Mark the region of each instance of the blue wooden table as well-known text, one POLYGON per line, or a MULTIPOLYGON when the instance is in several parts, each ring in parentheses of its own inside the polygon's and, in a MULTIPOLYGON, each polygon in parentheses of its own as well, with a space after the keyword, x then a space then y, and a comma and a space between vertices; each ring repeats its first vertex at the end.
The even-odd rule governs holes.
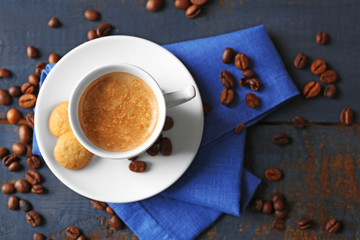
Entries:
MULTIPOLYGON (((255 213, 249 209, 240 217, 224 215, 197 238, 202 240, 221 239, 359 239, 360 209, 360 125, 355 123, 347 128, 338 123, 340 111, 345 107, 351 107, 356 113, 360 113, 359 95, 360 35, 360 2, 356 0, 237 0, 209 0, 198 17, 190 20, 184 17, 184 11, 175 9, 171 0, 167 0, 165 8, 155 14, 145 10, 145 0, 89 0, 85 1, 57 0, 8 0, 0 2, 0 68, 9 68, 13 74, 11 78, 0 79, 0 89, 8 89, 12 84, 22 85, 40 60, 46 61, 49 54, 53 52, 63 55, 73 48, 87 40, 87 31, 96 28, 101 22, 111 22, 115 27, 113 34, 134 35, 164 44, 221 34, 265 23, 267 30, 282 57, 289 72, 300 89, 309 81, 318 79, 309 71, 301 71, 293 68, 293 58, 301 51, 312 59, 322 58, 341 76, 337 84, 340 94, 334 100, 319 96, 314 99, 297 98, 248 130, 245 166, 264 181, 255 195, 269 199, 272 193, 279 191, 286 195, 291 208, 286 231, 282 232, 271 229, 272 216, 255 213), (276 132, 287 132, 292 138, 292 143, 282 148, 274 147, 270 139, 276 132), (340 233, 330 235, 324 230, 324 225, 331 216, 342 220, 343 228, 340 233), (280 182, 269 182, 264 177, 264 171, 271 167, 282 169, 284 176, 280 182), (317 223, 311 230, 301 231, 296 228, 296 221, 305 215, 311 218, 317 223), (85 9, 97 9, 102 15, 100 22, 89 22, 84 19, 83 14, 85 9), (291 125, 291 119, 298 114, 311 121, 305 129, 300 130, 291 125), (330 34, 330 43, 324 47, 315 44, 315 35, 319 30, 330 34), (29 44, 39 48, 41 55, 39 59, 27 59, 26 48, 29 44), (50 29, 46 23, 51 16, 58 17, 62 24, 59 28, 50 29)), ((10 211, 7 207, 8 195, 0 194, 0 239, 31 239, 35 230, 55 239, 64 239, 66 226, 73 225, 79 227, 89 239, 137 239, 129 228, 117 232, 109 227, 109 214, 92 208, 90 201, 70 190, 59 181, 45 165, 38 171, 44 178, 43 184, 48 191, 43 195, 15 193, 21 198, 29 200, 33 206, 43 217, 43 224, 34 230, 26 223, 24 211, 10 211)), ((24 116, 31 111, 19 108, 16 100, 9 106, 0 106, 0 146, 10 149, 12 144, 18 141, 18 125, 10 125, 6 120, 6 112, 11 108, 18 108, 24 116)), ((9 172, 4 166, 0 171, 0 184, 22 178, 26 174, 26 168, 18 172, 9 172)), ((26 166, 26 157, 19 161, 26 166)))

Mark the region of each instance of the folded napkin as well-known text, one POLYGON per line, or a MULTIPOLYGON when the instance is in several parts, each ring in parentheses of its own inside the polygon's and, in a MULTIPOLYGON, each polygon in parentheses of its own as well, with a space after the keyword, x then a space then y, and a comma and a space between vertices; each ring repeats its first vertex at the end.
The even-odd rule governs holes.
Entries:
MULTIPOLYGON (((298 91, 288 75, 278 54, 263 26, 256 27, 218 36, 167 45, 163 46, 177 56, 186 66, 192 74, 199 88, 203 101, 209 103, 211 110, 205 117, 203 138, 198 152, 192 164, 183 176, 174 184, 162 193, 148 199, 131 203, 108 203, 122 220, 131 228, 140 239, 168 239, 177 240, 194 238, 225 212, 237 216, 245 209, 260 182, 259 179, 243 168, 243 160, 246 130, 238 135, 234 133, 234 127, 240 123, 250 126, 288 100, 297 95, 298 91), (235 88, 236 96, 234 102, 227 107, 220 104, 219 97, 223 88, 219 79, 220 72, 227 69, 238 81, 241 77, 241 72, 232 64, 223 64, 221 60, 222 52, 227 47, 231 47, 237 52, 243 52, 250 58, 250 69, 254 70, 263 85, 260 91, 255 93, 260 98, 260 105, 254 109, 247 107, 244 100, 246 94, 252 90, 240 87, 238 83, 235 88)), ((48 65, 41 75, 41 83, 45 78, 53 65, 48 65)), ((35 138, 32 152, 40 155, 35 138)))

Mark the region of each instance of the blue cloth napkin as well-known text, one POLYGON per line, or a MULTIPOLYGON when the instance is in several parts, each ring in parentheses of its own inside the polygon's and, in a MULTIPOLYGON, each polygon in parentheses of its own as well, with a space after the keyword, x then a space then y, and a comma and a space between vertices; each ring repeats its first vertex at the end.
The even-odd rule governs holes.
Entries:
MULTIPOLYGON (((240 123, 250 126, 285 102, 297 95, 298 91, 287 73, 283 64, 275 48, 262 25, 253 28, 213 37, 172 44, 164 46, 181 60, 192 74, 200 90, 203 101, 209 103, 211 110, 205 117, 204 133, 200 148, 192 164, 183 176, 172 186, 160 194, 142 201, 122 204, 114 203, 108 203, 118 215, 135 233, 141 239, 170 239, 174 240, 191 239, 195 237, 212 223, 224 212, 238 216, 247 206, 260 181, 259 179, 243 168, 243 162, 246 131, 239 135, 234 134, 234 127, 240 123), (234 102, 228 107, 221 105, 219 99, 220 94, 223 88, 219 79, 220 72, 227 69, 238 81, 241 77, 241 72, 232 64, 223 64, 221 60, 222 53, 225 47, 231 47, 237 52, 244 52, 250 59, 250 68, 256 72, 263 86, 260 91, 255 93, 260 98, 260 105, 254 109, 247 107, 244 100, 245 96, 251 89, 235 86, 236 97, 234 102)), ((45 78, 53 65, 48 65, 41 75, 41 83, 45 78)), ((34 138, 33 153, 41 155, 34 138)))

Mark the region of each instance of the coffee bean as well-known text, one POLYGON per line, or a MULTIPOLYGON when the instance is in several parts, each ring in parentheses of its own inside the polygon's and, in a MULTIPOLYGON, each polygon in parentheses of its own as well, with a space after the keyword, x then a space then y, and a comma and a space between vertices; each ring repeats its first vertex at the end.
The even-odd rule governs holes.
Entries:
POLYGON ((351 125, 353 118, 353 113, 351 109, 347 107, 348 108, 344 108, 341 112, 340 117, 340 122, 344 125, 349 126, 347 125, 351 125))
POLYGON ((161 138, 162 140, 163 136, 161 133, 155 142, 155 144, 160 144, 161 142, 161 138))
POLYGON ((32 142, 33 133, 32 129, 28 126, 24 124, 22 124, 19 128, 19 137, 21 142, 25 144, 28 144, 32 142))
POLYGON ((156 143, 152 145, 146 152, 151 156, 155 156, 160 152, 160 148, 159 147, 156 143))
POLYGON ((334 219, 329 220, 326 225, 325 228, 329 233, 336 233, 340 231, 341 227, 341 223, 337 219, 333 218, 334 219))
POLYGON ((186 10, 191 4, 189 0, 175 0, 175 3, 174 1, 175 8, 179 9, 186 10))
POLYGON ((146 162, 141 161, 137 160, 136 161, 132 161, 129 165, 129 169, 134 172, 144 172, 146 170, 146 166, 147 166, 146 162))
POLYGON ((104 23, 100 25, 99 25, 96 31, 96 33, 98 37, 101 37, 109 35, 113 28, 113 26, 109 23, 104 23))
POLYGON ((34 185, 39 184, 41 180, 41 178, 38 172, 37 172, 33 170, 28 170, 25 176, 27 181, 31 184, 34 185))
POLYGON ((34 93, 35 89, 35 87, 28 82, 24 83, 21 87, 21 92, 24 93, 34 93))
POLYGON ((288 208, 286 207, 282 210, 278 210, 274 212, 274 216, 279 219, 285 219, 288 215, 288 208))
POLYGON ((118 217, 116 216, 112 216, 110 220, 110 224, 111 228, 114 228, 116 230, 120 230, 124 228, 124 224, 122 220, 118 217))
POLYGON ((285 200, 285 198, 283 194, 281 193, 276 193, 272 195, 272 201, 274 202, 279 199, 283 200, 284 202, 285 200))
POLYGON ((84 14, 85 19, 89 21, 96 21, 100 19, 100 15, 98 11, 97 13, 97 11, 92 9, 89 9, 85 11, 84 14))
POLYGON ((14 85, 12 86, 8 89, 8 91, 9 95, 13 97, 17 97, 21 95, 21 89, 18 85, 14 85))
POLYGON ((128 160, 133 161, 137 160, 138 156, 133 157, 129 158, 128 159, 128 160))
POLYGON ((26 147, 27 151, 26 149, 26 155, 25 156, 29 158, 29 157, 33 156, 32 149, 32 145, 27 145, 26 147))
POLYGON ((311 65, 311 71, 313 74, 318 75, 322 74, 326 70, 327 66, 324 60, 320 59, 316 59, 311 65))
POLYGON ((160 153, 164 156, 169 156, 171 154, 172 150, 172 143, 170 139, 166 137, 165 137, 161 139, 160 146, 160 153))
POLYGON ((259 105, 259 101, 258 97, 254 94, 252 93, 248 93, 245 98, 245 102, 247 106, 251 108, 255 108, 259 105))
POLYGON ((75 239, 80 235, 80 231, 77 227, 73 226, 70 226, 66 228, 65 233, 66 238, 71 239, 75 239))
POLYGON ((321 87, 319 83, 314 81, 312 81, 308 83, 304 86, 303 93, 303 95, 307 98, 311 98, 315 97, 320 93, 321 89, 321 87))
POLYGON ((27 212, 26 216, 26 220, 28 224, 32 227, 37 227, 41 222, 41 217, 37 212, 30 210, 32 211, 27 212))
POLYGON ((32 130, 34 127, 34 113, 30 113, 25 116, 26 123, 32 130))
POLYGON ((17 158, 16 154, 10 154, 6 155, 6 156, 2 158, 2 162, 4 166, 8 166, 13 162, 17 160, 17 158))
POLYGON ((40 80, 39 76, 38 76, 35 74, 30 74, 28 77, 28 82, 32 85, 36 87, 37 87, 39 86, 40 80))
POLYGON ((279 219, 275 218, 272 223, 272 227, 277 230, 282 231, 284 231, 286 228, 285 221, 283 219, 279 219))
POLYGON ((243 70, 242 75, 245 79, 250 79, 255 77, 255 73, 254 71, 250 69, 245 69, 247 70, 243 70))
POLYGON ((14 172, 20 170, 21 166, 19 162, 17 161, 12 162, 8 167, 8 169, 10 172, 14 172))
POLYGON ((51 53, 48 58, 48 63, 52 64, 53 63, 57 63, 60 59, 61 57, 59 55, 55 53, 51 53))
POLYGON ((8 208, 11 210, 15 210, 19 209, 19 198, 16 196, 10 196, 8 199, 8 208))
POLYGON ((299 116, 295 116, 292 120, 293 125, 296 127, 301 129, 305 127, 306 123, 306 120, 303 118, 299 116))
POLYGON ((225 105, 226 106, 232 103, 234 99, 235 95, 234 91, 231 89, 225 89, 221 92, 220 99, 221 104, 225 105))
POLYGON ((86 237, 84 235, 80 235, 76 240, 86 240, 86 237))
POLYGON ((270 168, 265 171, 265 176, 268 180, 272 181, 276 181, 280 179, 282 176, 282 175, 281 171, 275 168, 270 168))
POLYGON ((223 63, 228 64, 234 61, 234 57, 236 53, 232 48, 225 48, 223 52, 222 59, 223 63))
POLYGON ((17 142, 13 144, 12 147, 12 151, 17 155, 25 155, 26 151, 26 149, 25 145, 19 142, 17 142))
POLYGON ((284 145, 289 143, 290 141, 290 139, 287 134, 283 133, 277 133, 279 134, 275 134, 272 139, 272 142, 277 145, 284 145))
POLYGON ((173 118, 169 116, 166 116, 165 123, 163 129, 164 130, 168 130, 172 128, 174 124, 173 118))
POLYGON ((14 184, 10 183, 6 183, 2 185, 1 189, 2 193, 7 194, 11 194, 15 192, 15 189, 14 184))
POLYGON ((307 218, 303 218, 299 220, 297 224, 298 228, 302 230, 304 230, 308 229, 312 227, 312 223, 311 219, 307 218))
POLYGON ((209 104, 204 102, 203 105, 203 109, 204 115, 210 114, 209 113, 211 110, 211 108, 209 104))
POLYGON ((191 3, 195 5, 199 5, 199 6, 204 4, 208 1, 206 0, 190 0, 191 3))
POLYGON ((113 209, 109 206, 106 207, 106 212, 111 215, 115 215, 115 213, 113 209))
POLYGON ((307 58, 303 53, 299 53, 296 57, 294 61, 294 66, 299 69, 300 69, 304 68, 307 64, 307 58))
POLYGON ((38 56, 38 50, 33 46, 28 46, 26 50, 26 51, 28 58, 37 58, 38 56))
POLYGON ((44 62, 39 62, 35 67, 35 73, 40 76, 43 69, 44 70, 46 67, 46 63, 44 62))
POLYGON ((54 17, 51 17, 48 22, 48 26, 51 28, 55 28, 60 26, 60 20, 59 22, 58 18, 54 17))
POLYGON ((0 157, 1 159, 7 155, 8 155, 8 150, 4 147, 0 147, 0 157))
POLYGON ((326 86, 324 90, 324 96, 328 97, 329 98, 333 98, 335 97, 337 93, 337 89, 336 85, 332 84, 330 84, 326 86))
POLYGON ((280 199, 278 199, 274 202, 273 203, 274 210, 279 211, 281 211, 285 209, 286 208, 286 204, 285 204, 284 200, 280 199))
POLYGON ((220 80, 222 84, 225 88, 229 89, 233 87, 234 87, 235 81, 234 77, 231 74, 231 73, 225 70, 220 73, 220 80))
POLYGON ((12 99, 10 95, 6 90, 2 89, 0 89, 0 104, 6 106, 10 105, 12 101, 12 99))
POLYGON ((243 87, 248 87, 249 85, 248 79, 244 78, 241 78, 240 81, 240 85, 243 87))
POLYGON ((327 70, 321 74, 320 77, 320 81, 324 83, 329 84, 335 82, 338 78, 338 77, 337 73, 333 70, 327 70))
POLYGON ((250 78, 252 79, 247 79, 248 82, 250 86, 250 89, 253 91, 259 91, 259 90, 261 86, 259 79, 255 78, 250 78))
POLYGON ((262 212, 265 214, 269 214, 273 213, 273 202, 271 201, 265 201, 263 207, 262 212))
POLYGON ((258 212, 262 211, 264 203, 263 199, 259 198, 256 198, 254 201, 252 208, 253 210, 258 212))
POLYGON ((95 30, 91 29, 92 30, 89 30, 87 34, 88 40, 92 40, 98 38, 97 34, 95 30))
POLYGON ((10 70, 4 68, 0 68, 0 78, 6 78, 11 77, 12 74, 11 74, 10 70))
POLYGON ((235 57, 235 66, 240 70, 244 70, 248 68, 249 61, 247 57, 244 53, 238 53, 235 57))
POLYGON ((43 234, 39 233, 34 233, 33 236, 33 240, 45 240, 45 236, 43 234))
POLYGON ((100 210, 105 210, 105 209, 107 205, 105 202, 103 202, 95 200, 91 200, 91 203, 94 208, 100 210))
POLYGON ((44 193, 45 190, 43 186, 39 184, 35 184, 37 185, 33 185, 31 189, 31 192, 36 194, 40 194, 44 193))
POLYGON ((201 8, 197 5, 191 5, 191 6, 187 8, 185 12, 185 16, 190 19, 194 18, 200 14, 201 10, 201 8))
POLYGON ((157 11, 161 9, 163 5, 163 0, 148 0, 146 4, 146 10, 154 12, 155 11, 157 11))
POLYGON ((25 193, 29 191, 30 189, 30 185, 27 181, 22 179, 17 179, 14 185, 14 186, 17 191, 21 193, 25 193))
POLYGON ((7 119, 10 124, 14 124, 18 123, 21 118, 20 112, 16 109, 13 108, 11 109, 7 112, 7 119))
POLYGON ((316 35, 316 43, 320 45, 323 45, 327 43, 328 39, 328 35, 324 32, 318 32, 316 35))
POLYGON ((39 158, 34 155, 30 157, 28 157, 27 162, 28 167, 32 169, 38 169, 40 167, 41 163, 39 159, 39 158))
POLYGON ((246 125, 241 123, 239 124, 235 127, 235 130, 234 130, 236 134, 240 134, 245 130, 246 126, 246 125))

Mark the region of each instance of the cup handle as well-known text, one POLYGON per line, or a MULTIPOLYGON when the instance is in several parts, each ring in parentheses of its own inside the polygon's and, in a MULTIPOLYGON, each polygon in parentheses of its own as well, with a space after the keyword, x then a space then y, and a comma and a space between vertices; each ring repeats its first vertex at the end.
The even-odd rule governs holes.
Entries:
POLYGON ((166 107, 169 108, 179 105, 188 101, 192 99, 196 96, 196 92, 194 86, 190 85, 189 86, 182 90, 166 93, 164 93, 165 103, 166 101, 166 107))

